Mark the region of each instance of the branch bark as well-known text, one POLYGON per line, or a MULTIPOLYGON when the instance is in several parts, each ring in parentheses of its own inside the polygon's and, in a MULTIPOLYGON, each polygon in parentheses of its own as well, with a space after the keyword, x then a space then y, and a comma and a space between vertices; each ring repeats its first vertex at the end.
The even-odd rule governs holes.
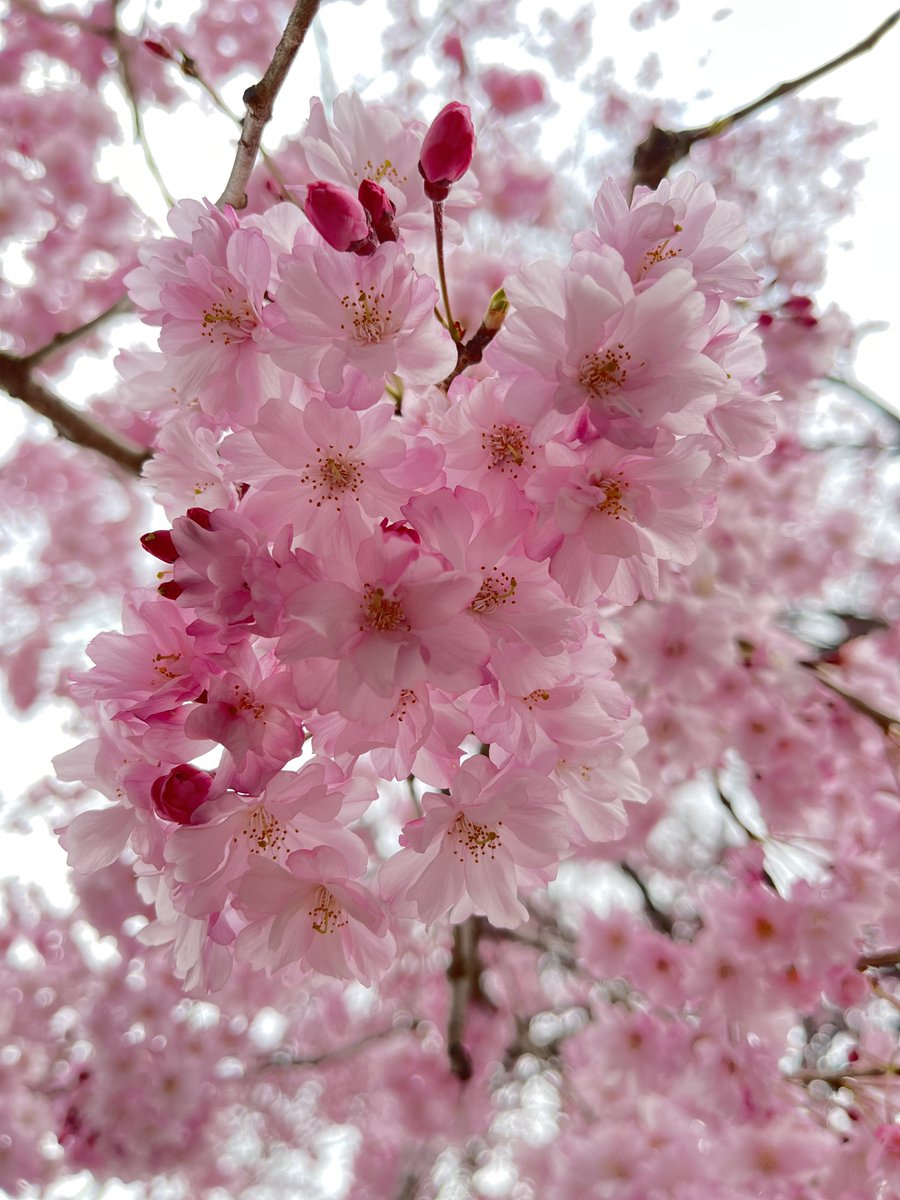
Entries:
POLYGON ((645 140, 634 151, 631 181, 631 190, 640 185, 656 188, 674 165, 688 155, 693 145, 700 141, 717 136, 776 101, 797 91, 873 48, 900 20, 899 8, 863 40, 835 58, 799 77, 779 84, 754 101, 707 125, 681 131, 663 130, 653 124, 645 140))
POLYGON ((227 204, 237 209, 245 207, 247 202, 246 189, 260 146, 263 130, 272 116, 275 99, 285 80, 295 57, 318 10, 320 0, 297 0, 269 66, 260 81, 247 89, 243 97, 246 109, 234 163, 226 186, 216 205, 221 208, 227 204))
POLYGON ((139 478, 143 464, 152 456, 149 451, 109 431, 88 415, 73 408, 42 384, 33 378, 28 360, 0 353, 0 386, 11 396, 20 400, 34 411, 50 420, 59 435, 75 444, 101 454, 129 473, 139 478))
POLYGON ((108 320, 116 316, 123 315, 131 311, 132 306, 128 296, 123 296, 85 323, 69 331, 58 333, 48 343, 19 360, 22 366, 29 370, 33 369, 64 347, 88 335, 108 320))

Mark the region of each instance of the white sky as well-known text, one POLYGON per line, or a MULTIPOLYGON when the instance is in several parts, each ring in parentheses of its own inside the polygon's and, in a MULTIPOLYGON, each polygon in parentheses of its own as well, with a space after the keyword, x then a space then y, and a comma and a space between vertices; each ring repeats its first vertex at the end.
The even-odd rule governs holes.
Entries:
MULTIPOLYGON (((801 74, 857 43, 893 10, 888 0, 850 5, 832 0, 690 0, 683 0, 679 17, 638 35, 628 25, 631 2, 597 0, 595 54, 615 58, 620 83, 629 86, 647 54, 657 52, 663 64, 659 95, 682 97, 688 105, 687 123, 700 125, 755 98, 782 80, 801 74), (731 15, 715 20, 713 15, 731 9, 731 15)), ((878 128, 855 143, 853 154, 870 159, 856 214, 836 227, 827 283, 821 300, 836 300, 858 322, 889 322, 890 328, 863 340, 855 369, 862 382, 896 405, 894 350, 900 314, 900 242, 894 228, 898 206, 900 119, 896 82, 900 26, 872 52, 803 92, 841 98, 840 115, 856 124, 878 123, 878 128)), ((188 105, 174 119, 151 112, 146 129, 168 185, 176 196, 218 196, 228 175, 233 154, 234 129, 225 118, 188 105)), ((384 26, 384 4, 373 0, 355 6, 339 0, 320 14, 328 38, 330 62, 339 90, 373 79, 378 56, 372 53, 384 26)), ((24 721, 0 713, 0 744, 5 748, 0 798, 10 803, 34 779, 49 771, 49 759, 72 741, 61 734, 58 711, 24 721)), ((48 836, 0 836, 0 873, 41 880, 58 900, 65 898, 63 855, 48 836)), ((311 38, 301 51, 292 78, 279 99, 269 144, 302 124, 318 79, 317 53, 311 38)), ((111 151, 104 166, 162 222, 165 213, 137 150, 111 151)), ((11 441, 25 421, 15 404, 0 410, 0 427, 11 441)), ((86 366, 68 382, 72 396, 101 386, 86 366)), ((189 8, 183 0, 162 0, 151 8, 175 20, 189 8)), ((238 111, 245 78, 223 88, 226 100, 238 111)), ((572 0, 562 0, 553 6, 561 16, 570 16, 581 6, 572 0)), ((541 0, 524 0, 520 11, 535 16, 547 5, 541 0)), ((141 0, 131 0, 125 11, 142 12, 141 0)), ((496 61, 511 63, 498 49, 496 61)))

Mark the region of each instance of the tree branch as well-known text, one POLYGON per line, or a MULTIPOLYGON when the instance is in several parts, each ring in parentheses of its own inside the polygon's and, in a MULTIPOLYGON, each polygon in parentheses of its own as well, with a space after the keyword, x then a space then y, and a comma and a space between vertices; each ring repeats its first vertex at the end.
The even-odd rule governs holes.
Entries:
POLYGON ((900 948, 894 948, 860 955, 856 961, 855 966, 858 971, 864 971, 870 968, 887 968, 900 966, 900 948))
POLYGON ((473 1067, 471 1057, 463 1041, 466 1016, 470 1002, 480 994, 480 963, 478 953, 479 923, 476 918, 470 917, 465 921, 452 927, 453 938, 451 960, 446 972, 451 991, 451 997, 447 1031, 447 1050, 452 1072, 464 1083, 472 1077, 473 1067))
POLYGON ((646 883, 636 870, 628 863, 621 860, 618 864, 621 871, 634 882, 641 894, 646 914, 651 925, 656 931, 669 937, 673 937, 674 920, 657 906, 650 893, 646 883))
POLYGON ((399 1033, 415 1032, 420 1023, 419 1019, 413 1017, 407 1021, 396 1024, 363 1037, 358 1040, 314 1056, 299 1057, 284 1051, 275 1053, 269 1058, 260 1063, 259 1070, 288 1067, 310 1067, 351 1057, 360 1050, 373 1043, 384 1040, 399 1033))
POLYGON ((688 155, 694 144, 719 135, 776 101, 797 91, 857 57, 873 49, 900 19, 900 10, 897 10, 877 27, 871 34, 853 47, 828 62, 797 78, 779 84, 754 101, 707 125, 680 131, 665 130, 653 125, 644 141, 636 148, 633 159, 631 182, 631 190, 640 185, 656 188, 674 165, 688 155))
POLYGON ((804 1085, 812 1082, 821 1081, 836 1089, 846 1086, 847 1081, 897 1077, 900 1068, 886 1064, 881 1066, 863 1067, 849 1066, 843 1070, 832 1072, 824 1072, 814 1069, 802 1069, 786 1075, 786 1080, 804 1085))
POLYGON ((112 6, 113 22, 110 37, 118 59, 120 79, 132 116, 134 138, 140 146, 148 169, 159 189, 164 201, 171 208, 175 202, 165 183, 158 165, 150 147, 146 134, 130 61, 130 56, 118 23, 118 10, 123 0, 113 0, 112 6))
POLYGON ((274 102, 319 7, 319 0, 297 0, 269 66, 260 81, 247 89, 243 97, 246 109, 235 159, 227 184, 216 206, 222 208, 227 204, 239 210, 247 204, 246 189, 259 149, 264 127, 272 117, 274 102))
POLYGON ((0 386, 11 396, 20 400, 34 411, 50 420, 60 436, 75 444, 98 452, 132 475, 140 476, 142 466, 152 456, 149 451, 109 431, 88 415, 73 408, 54 393, 33 378, 27 360, 0 353, 0 386))
POLYGON ((128 296, 123 296, 88 321, 70 331, 57 333, 48 343, 19 360, 22 367, 31 370, 40 365, 58 351, 92 332, 108 320, 116 316, 125 314, 131 311, 132 306, 128 296))
POLYGON ((900 415, 889 406, 886 401, 857 381, 834 375, 824 375, 824 381, 842 388, 855 395, 876 410, 883 416, 891 420, 896 426, 900 426, 900 415))
POLYGON ((799 665, 810 671, 827 688, 840 697, 855 711, 867 717, 880 728, 885 735, 893 739, 897 738, 900 733, 900 720, 876 708, 860 698, 846 691, 830 679, 828 674, 820 668, 819 663, 815 662, 803 661, 799 665))

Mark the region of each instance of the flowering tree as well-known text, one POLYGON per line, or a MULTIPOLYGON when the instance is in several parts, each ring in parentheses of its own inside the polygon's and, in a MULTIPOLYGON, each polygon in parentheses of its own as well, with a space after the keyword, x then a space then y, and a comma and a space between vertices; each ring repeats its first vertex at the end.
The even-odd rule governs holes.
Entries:
MULTIPOLYGON (((71 911, 7 884, 0 1056, 0 1188, 44 1194, 77 1173, 88 1192, 118 1178, 146 1196, 339 1195, 375 1200, 501 1195, 636 1200, 697 1197, 856 1200, 900 1196, 896 1010, 900 1007, 896 531, 871 519, 888 497, 899 419, 846 375, 855 330, 845 313, 818 305, 828 225, 847 210, 859 165, 844 154, 856 131, 799 89, 880 42, 900 13, 837 58, 705 127, 678 129, 678 106, 626 91, 590 59, 591 11, 544 13, 538 32, 519 25, 515 4, 393 8, 383 38, 389 85, 375 103, 352 91, 317 100, 280 146, 260 147, 292 62, 317 17, 317 1, 201 5, 185 27, 131 16, 116 0, 61 7, 9 0, 2 52, 4 187, 0 235, 28 270, 2 321, 1 386, 56 427, 56 440, 35 424, 2 465, 0 498, 32 552, 7 560, 3 662, 11 702, 24 712, 52 693, 69 697, 80 740, 29 795, 27 813, 56 825, 73 869, 71 911), (228 79, 253 73, 224 192, 172 203, 167 236, 157 236, 101 164, 123 98, 155 183, 168 196, 145 126, 147 111, 200 102, 227 114, 228 79), (586 128, 605 143, 542 158, 541 127, 573 76, 597 97, 586 128), (65 397, 75 368, 127 331, 113 388, 80 406, 65 397), (524 45, 530 67, 491 66, 481 37, 524 45), (79 645, 85 626, 124 594, 120 626, 79 645), (756 119, 777 100, 778 122, 756 119)), ((678 5, 649 0, 630 15, 636 29, 672 15, 678 5)), ((322 91, 331 91, 322 34, 322 91)))

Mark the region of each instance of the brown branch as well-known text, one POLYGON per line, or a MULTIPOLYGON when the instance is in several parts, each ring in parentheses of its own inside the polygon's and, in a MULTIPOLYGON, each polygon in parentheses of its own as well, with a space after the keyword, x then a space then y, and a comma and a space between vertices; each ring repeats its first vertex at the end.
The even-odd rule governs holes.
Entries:
POLYGON ((471 917, 461 923, 453 926, 453 938, 451 960, 446 973, 451 991, 450 1008, 447 1029, 447 1051, 452 1072, 464 1083, 470 1079, 473 1073, 472 1059, 463 1041, 466 1016, 469 1005, 473 1000, 484 1000, 480 985, 481 965, 478 950, 481 923, 477 918, 471 917))
POLYGON ((856 961, 855 966, 858 971, 863 971, 872 968, 900 967, 900 948, 894 948, 860 955, 856 961))
POLYGON ((505 292, 502 288, 493 295, 481 324, 473 336, 464 343, 457 341, 457 363, 452 372, 438 385, 445 393, 453 381, 470 366, 480 362, 485 351, 502 327, 509 307, 505 292))
POLYGON ((618 865, 621 871, 634 882, 641 894, 646 915, 651 925, 656 931, 669 937, 673 937, 674 920, 657 906, 650 893, 646 883, 634 868, 624 861, 620 861, 618 865))
POLYGON ((754 101, 707 125, 680 131, 663 130, 653 124, 646 138, 635 150, 632 169, 631 190, 640 185, 656 188, 674 165, 688 155, 694 144, 719 135, 776 101, 799 90, 875 47, 900 19, 900 10, 897 10, 877 27, 871 34, 853 47, 828 62, 797 78, 779 84, 754 101))
POLYGON ((304 1057, 296 1056, 286 1051, 276 1053, 259 1064, 259 1070, 288 1067, 311 1067, 352 1057, 360 1050, 376 1042, 381 1041, 400 1033, 414 1032, 422 1022, 416 1018, 411 1018, 363 1037, 354 1042, 326 1051, 314 1056, 304 1057))
POLYGON ((140 477, 142 465, 152 456, 149 451, 109 431, 88 415, 75 409, 32 377, 27 361, 0 352, 0 386, 11 396, 20 400, 34 411, 50 420, 60 436, 77 445, 98 452, 131 474, 140 477))
POLYGON ((893 740, 897 739, 900 734, 900 720, 876 708, 860 698, 846 691, 831 680, 826 672, 822 670, 818 662, 802 661, 799 665, 810 671, 822 684, 845 701, 853 710, 868 718, 879 727, 884 734, 893 740))
POLYGON ((22 366, 30 370, 40 365, 58 351, 93 332, 97 328, 111 318, 131 312, 132 304, 127 296, 123 296, 88 321, 70 331, 57 333, 48 343, 19 360, 22 366))
POLYGON ((271 118, 275 99, 286 78, 293 61, 318 10, 320 0, 297 0, 269 66, 260 81, 247 89, 243 97, 246 108, 234 163, 227 184, 216 205, 221 208, 228 204, 238 210, 247 204, 246 189, 260 146, 261 137, 265 126, 271 118))
MULTIPOLYGON (((207 95, 215 107, 238 127, 242 129, 243 119, 230 108, 212 84, 199 72, 195 60, 180 46, 177 50, 177 59, 167 54, 168 59, 177 65, 183 77, 195 81, 207 95)), ((296 203, 287 190, 286 180, 271 155, 260 144, 259 153, 269 172, 282 191, 282 199, 296 203)))
POLYGON ((890 1064, 880 1066, 864 1067, 849 1066, 842 1070, 831 1072, 824 1072, 814 1069, 803 1069, 790 1073, 784 1077, 789 1081, 806 1085, 813 1082, 821 1081, 836 1089, 846 1086, 847 1081, 896 1077, 900 1069, 890 1064))

